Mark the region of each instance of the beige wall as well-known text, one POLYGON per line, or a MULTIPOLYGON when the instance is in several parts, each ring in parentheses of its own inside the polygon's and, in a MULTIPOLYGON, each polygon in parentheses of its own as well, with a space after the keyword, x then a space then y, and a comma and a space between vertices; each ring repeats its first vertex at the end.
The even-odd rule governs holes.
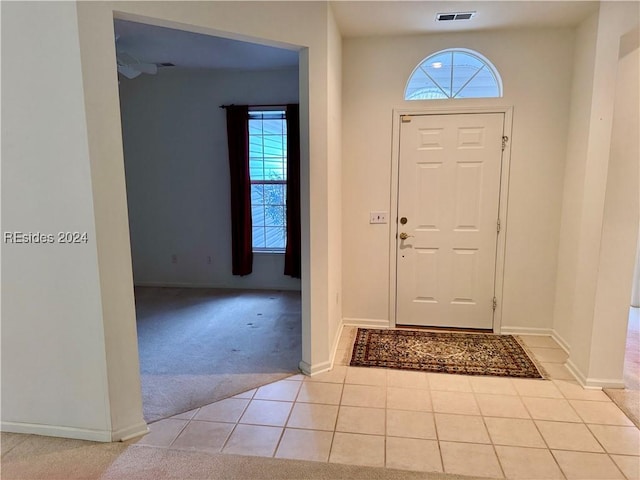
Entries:
POLYGON ((334 61, 329 62, 328 4, 312 2, 95 2, 40 4, 25 2, 2 6, 3 33, 12 33, 2 60, 12 66, 10 112, 16 138, 16 150, 3 157, 3 165, 14 165, 20 182, 9 194, 11 209, 3 213, 3 228, 36 230, 73 228, 90 231, 92 244, 46 256, 30 247, 15 257, 15 262, 3 263, 3 280, 10 282, 3 290, 3 360, 3 390, 3 417, 29 432, 108 440, 143 431, 132 282, 113 27, 113 16, 296 49, 301 53, 301 80, 300 85, 303 188, 303 366, 313 372, 330 365, 329 324, 335 329, 340 319, 329 320, 329 297, 340 283, 330 279, 330 252, 341 248, 335 243, 341 237, 338 204, 328 202, 329 192, 341 189, 339 181, 328 175, 328 145, 339 145, 339 128, 329 126, 327 104, 339 117, 338 97, 329 103, 329 74, 335 82, 334 61), (29 201, 23 205, 18 200, 28 186, 29 201), (25 163, 23 149, 33 148, 25 163), (17 347, 28 337, 28 348, 17 347), (14 344, 17 348, 4 350, 4 344, 14 344))
POLYGON ((507 221, 502 326, 512 331, 535 331, 550 332, 552 326, 558 242, 572 69, 566 67, 573 63, 574 30, 570 29, 532 30, 394 37, 348 38, 343 41, 343 280, 344 293, 343 314, 346 323, 387 323, 390 315, 389 294, 389 229, 392 225, 372 225, 368 223, 370 211, 389 211, 391 203, 392 114, 393 108, 437 108, 475 106, 513 106, 513 127, 511 143, 511 170, 507 221), (439 50, 453 47, 475 49, 493 62, 502 76, 505 97, 496 99, 405 102, 403 96, 406 82, 414 67, 427 56, 439 50))
POLYGON ((617 238, 617 218, 606 213, 620 201, 606 186, 624 175, 612 165, 608 180, 609 156, 617 158, 618 144, 610 142, 613 120, 619 37, 637 23, 638 3, 605 2, 597 19, 588 20, 577 33, 576 72, 587 72, 584 82, 571 85, 575 32, 570 28, 343 40, 342 45, 328 5, 314 2, 158 2, 2 3, 3 50, 3 113, 12 119, 2 127, 3 230, 42 231, 87 230, 93 243, 75 248, 3 245, 2 332, 2 429, 103 440, 116 440, 144 430, 141 406, 113 29, 113 15, 129 19, 300 49, 303 219, 303 368, 312 373, 327 368, 340 324, 340 311, 345 319, 389 321, 389 225, 368 225, 369 210, 390 210, 391 121, 393 108, 444 107, 450 102, 403 102, 402 95, 407 77, 418 62, 434 51, 455 46, 475 49, 492 60, 504 78, 504 99, 455 101, 456 106, 514 106, 502 324, 515 331, 566 332, 575 373, 587 383, 590 378, 615 379, 620 361, 607 359, 620 335, 610 335, 607 306, 613 298, 596 272, 610 259, 599 252, 617 238), (565 197, 560 236, 562 188, 579 195, 577 205, 565 197), (556 263, 559 242, 563 276, 556 289, 556 263), (554 296, 565 296, 570 300, 554 311, 554 296), (564 184, 566 151, 567 174, 577 177, 568 187, 564 184))
MULTIPOLYGON (((556 296, 563 301, 556 308, 554 322, 556 330, 570 349, 570 358, 567 365, 582 383, 595 386, 622 386, 623 363, 620 352, 625 336, 628 304, 631 291, 631 273, 625 273, 633 265, 637 232, 637 217, 632 225, 621 226, 630 218, 615 214, 626 202, 620 200, 638 187, 636 183, 628 184, 622 181, 627 174, 637 178, 636 167, 629 167, 637 158, 630 161, 615 157, 618 148, 612 142, 614 108, 616 93, 620 37, 638 25, 639 4, 634 2, 603 2, 595 24, 593 17, 580 27, 583 36, 593 42, 595 28, 595 42, 593 50, 585 55, 586 61, 576 63, 575 77, 584 75, 591 78, 591 88, 587 83, 581 92, 574 91, 571 130, 577 133, 570 138, 566 178, 576 177, 570 188, 566 188, 561 234, 560 265, 556 296), (619 267, 622 258, 627 258, 628 268, 619 267), (620 305, 620 296, 624 297, 624 309, 620 305), (610 283, 615 275, 621 278, 610 283)), ((637 198, 627 197, 629 214, 634 215, 637 198)), ((622 92, 622 100, 631 96, 622 92)))
MULTIPOLYGON (((87 244, 2 244, 2 430, 110 441, 118 423, 111 415, 105 346, 104 316, 97 256, 96 227, 93 209, 88 143, 78 38, 78 23, 75 4, 66 2, 44 3, 15 2, 2 4, 2 83, 2 230, 51 234, 61 231, 88 232, 87 244)), ((146 428, 142 420, 139 380, 128 385, 132 393, 128 425, 138 430, 146 428)), ((135 372, 138 368, 137 348, 133 344, 127 367, 135 372)), ((130 281, 130 272, 122 281, 130 281)))
POLYGON ((327 160, 328 170, 328 178, 331 184, 331 188, 328 192, 328 209, 332 214, 328 232, 329 285, 328 290, 329 316, 328 335, 329 356, 335 352, 341 331, 342 319, 342 212, 343 204, 342 189, 342 39, 331 9, 328 18, 328 65, 327 74, 328 102, 327 129, 329 133, 329 139, 327 160))
POLYGON ((589 378, 608 381, 617 369, 622 374, 626 350, 618 347, 625 344, 631 287, 636 256, 639 208, 639 176, 640 142, 638 134, 640 130, 639 112, 640 102, 640 82, 639 69, 640 49, 636 48, 633 52, 625 54, 618 63, 609 165, 607 177, 602 236, 602 240, 594 314, 594 340, 589 360, 589 378))
POLYGON ((597 39, 598 13, 597 11, 581 24, 577 31, 575 46, 575 55, 573 63, 573 81, 571 93, 571 104, 566 163, 566 172, 564 179, 561 233, 559 245, 557 281, 554 314, 554 328, 556 337, 564 346, 568 347, 571 334, 571 311, 574 299, 574 287, 577 265, 577 251, 576 247, 578 243, 585 169, 584 161, 587 151, 591 113, 591 103, 595 62, 595 47, 597 39))
POLYGON ((119 86, 127 188, 127 198, 134 280, 135 285, 194 287, 300 290, 300 280, 284 275, 284 254, 254 253, 252 275, 232 276, 231 257, 231 223, 230 190, 225 110, 218 107, 224 104, 253 104, 260 105, 298 103, 298 67, 257 71, 184 69, 178 68, 160 69, 157 75, 144 75, 132 80, 122 79, 119 86), (172 263, 171 256, 175 254, 178 262, 172 263))

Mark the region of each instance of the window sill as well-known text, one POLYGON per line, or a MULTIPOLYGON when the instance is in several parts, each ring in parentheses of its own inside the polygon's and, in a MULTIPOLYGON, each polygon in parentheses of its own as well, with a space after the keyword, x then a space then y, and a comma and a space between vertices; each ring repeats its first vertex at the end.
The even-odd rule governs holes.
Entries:
POLYGON ((286 251, 282 250, 253 250, 253 254, 262 255, 266 254, 271 255, 284 255, 286 251))

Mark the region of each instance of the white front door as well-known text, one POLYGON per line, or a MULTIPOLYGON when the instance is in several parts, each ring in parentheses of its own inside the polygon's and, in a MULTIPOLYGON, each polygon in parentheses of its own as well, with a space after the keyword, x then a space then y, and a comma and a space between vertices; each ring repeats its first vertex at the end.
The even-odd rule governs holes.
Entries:
POLYGON ((503 113, 484 114, 419 115, 403 116, 401 120, 398 182, 398 210, 396 324, 405 325, 493 329, 494 295, 504 117, 503 113))

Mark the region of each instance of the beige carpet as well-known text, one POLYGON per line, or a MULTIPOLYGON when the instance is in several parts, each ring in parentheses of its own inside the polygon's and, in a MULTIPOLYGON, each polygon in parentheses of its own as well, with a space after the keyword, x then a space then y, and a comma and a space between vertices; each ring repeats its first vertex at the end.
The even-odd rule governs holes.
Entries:
POLYGON ((2 447, 2 480, 156 480, 173 479, 177 480, 224 479, 232 480, 285 479, 328 480, 338 479, 351 480, 472 480, 476 477, 470 477, 437 473, 422 473, 388 469, 291 460, 219 454, 161 448, 134 446, 127 443, 112 443, 106 444, 75 440, 16 434, 2 433, 0 439, 2 447))
POLYGON ((136 287, 135 292, 138 338, 144 417, 147 422, 157 421, 281 379, 298 372, 298 364, 301 357, 301 321, 300 292, 274 291, 252 291, 213 289, 136 287))

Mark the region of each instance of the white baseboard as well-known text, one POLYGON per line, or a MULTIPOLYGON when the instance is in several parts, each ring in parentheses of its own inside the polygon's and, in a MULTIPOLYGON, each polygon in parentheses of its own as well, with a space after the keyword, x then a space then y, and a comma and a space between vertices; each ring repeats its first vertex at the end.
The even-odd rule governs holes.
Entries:
POLYGON ((101 442, 112 442, 112 432, 105 430, 99 430, 83 429, 71 427, 26 423, 17 422, 2 422, 0 425, 0 431, 13 433, 30 434, 45 436, 68 438, 101 442))
POLYGON ((500 334, 523 335, 552 336, 553 329, 549 328, 536 328, 513 326, 502 326, 500 330, 500 334))
POLYGON ((299 361, 299 368, 305 375, 312 376, 331 370, 332 366, 332 361, 327 361, 312 365, 304 361, 299 361))
POLYGON ((580 385, 584 387, 586 384, 586 378, 573 362, 571 358, 568 358, 564 365, 574 377, 580 385))
POLYGON ((586 388, 596 388, 601 389, 606 388, 617 389, 621 389, 625 388, 625 384, 623 379, 608 379, 592 378, 588 378, 585 385, 582 385, 586 388))
POLYGON ((141 422, 135 425, 118 430, 112 433, 111 438, 112 441, 126 441, 146 434, 150 431, 145 421, 141 421, 141 422))
POLYGON ((282 285, 257 286, 231 285, 225 285, 202 283, 191 283, 169 282, 134 282, 134 287, 174 288, 194 288, 192 289, 201 288, 221 289, 234 290, 275 290, 298 291, 302 290, 300 286, 282 285))
POLYGON ((568 342, 554 329, 552 335, 552 337, 560 346, 567 354, 570 354, 570 346, 568 342))
POLYGON ((334 337, 333 343, 331 347, 331 354, 330 359, 331 367, 332 369, 335 364, 335 359, 337 352, 339 344, 340 339, 344 328, 344 324, 342 323, 341 323, 338 328, 334 337))
POLYGON ((526 335, 549 336, 568 354, 570 353, 570 348, 568 342, 561 336, 558 333, 554 328, 534 328, 510 326, 503 326, 500 332, 501 334, 526 335))
POLYGON ((390 328, 390 324, 389 320, 374 319, 358 318, 343 318, 343 326, 354 326, 374 328, 390 328))
POLYGON ((589 377, 586 377, 574 363, 571 359, 568 359, 564 366, 572 373, 580 385, 586 388, 596 389, 609 388, 624 388, 624 379, 605 379, 589 377))

